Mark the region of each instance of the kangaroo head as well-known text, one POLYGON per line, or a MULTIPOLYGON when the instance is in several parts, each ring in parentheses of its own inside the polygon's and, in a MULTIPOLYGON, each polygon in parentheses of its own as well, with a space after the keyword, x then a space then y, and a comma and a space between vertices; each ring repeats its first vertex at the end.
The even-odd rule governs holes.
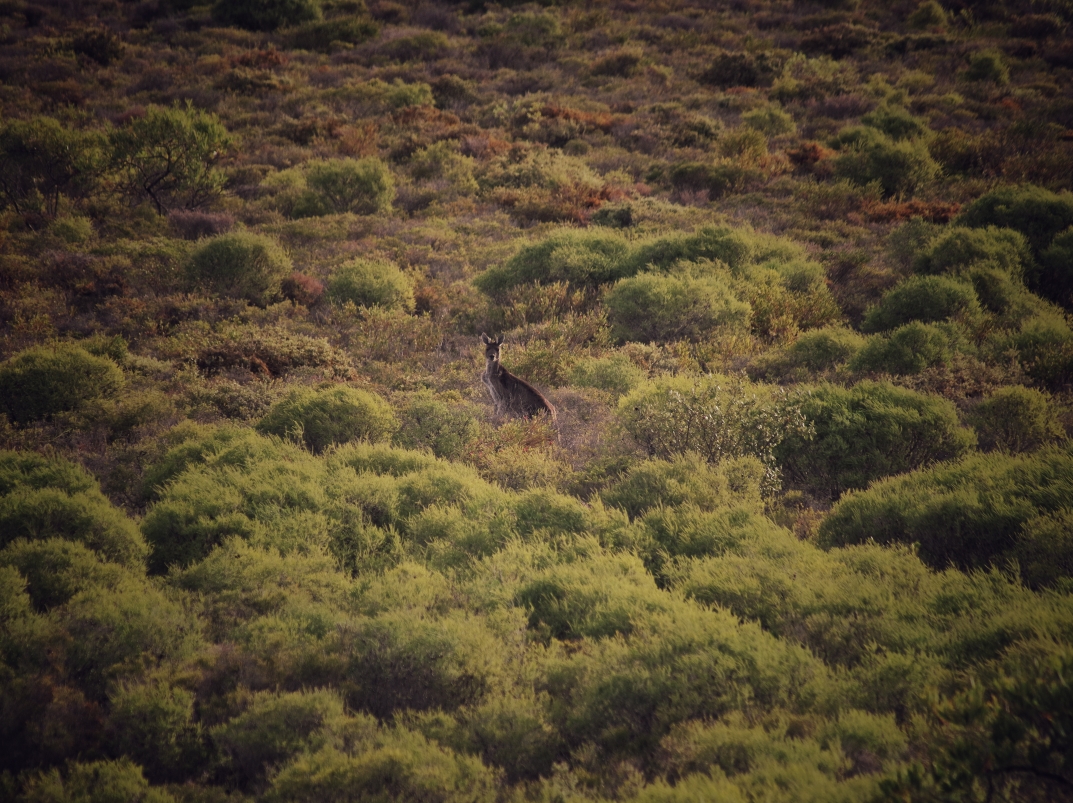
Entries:
POLYGON ((489 337, 484 333, 482 333, 481 340, 485 347, 485 352, 486 360, 496 363, 499 363, 500 353, 500 349, 503 343, 503 337, 501 335, 494 339, 489 337))

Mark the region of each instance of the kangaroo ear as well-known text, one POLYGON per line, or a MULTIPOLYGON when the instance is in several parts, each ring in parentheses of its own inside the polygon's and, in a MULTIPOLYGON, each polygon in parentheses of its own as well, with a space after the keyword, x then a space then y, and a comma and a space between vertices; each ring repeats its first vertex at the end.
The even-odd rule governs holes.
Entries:
POLYGON ((497 345, 502 345, 504 341, 503 336, 499 335, 495 341, 496 346, 497 345))
POLYGON ((487 334, 482 332, 480 336, 482 343, 486 345, 493 341, 489 338, 487 334))

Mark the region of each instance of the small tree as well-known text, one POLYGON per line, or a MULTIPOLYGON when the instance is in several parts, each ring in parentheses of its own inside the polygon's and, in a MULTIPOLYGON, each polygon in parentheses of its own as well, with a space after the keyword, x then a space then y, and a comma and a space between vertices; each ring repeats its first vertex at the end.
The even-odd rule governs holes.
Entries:
POLYGON ((84 132, 65 127, 51 117, 36 117, 28 120, 9 120, 0 127, 0 190, 17 212, 40 211, 50 217, 55 217, 61 194, 75 195, 87 191, 97 179, 102 160, 102 137, 94 132, 84 132))
POLYGON ((174 208, 194 209, 205 205, 222 192, 225 176, 212 163, 231 143, 231 137, 216 115, 198 110, 188 102, 185 106, 176 104, 171 107, 151 106, 144 116, 132 119, 125 127, 115 130, 111 137, 114 162, 127 191, 134 196, 145 196, 152 202, 159 214, 164 215, 174 208))
POLYGON ((353 213, 367 215, 388 211, 395 196, 394 180, 386 164, 376 158, 354 159, 346 158, 320 161, 311 163, 306 172, 306 181, 314 197, 320 204, 306 202, 311 214, 340 213, 353 213))

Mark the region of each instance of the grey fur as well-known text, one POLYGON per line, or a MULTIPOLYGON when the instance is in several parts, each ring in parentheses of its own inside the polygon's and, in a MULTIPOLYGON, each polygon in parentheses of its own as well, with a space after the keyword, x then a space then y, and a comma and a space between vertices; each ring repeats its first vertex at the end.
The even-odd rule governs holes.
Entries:
POLYGON ((547 413, 553 420, 557 417, 555 408, 537 389, 524 380, 516 376, 503 367, 500 361, 500 348, 503 342, 502 335, 494 340, 482 332, 481 340, 485 347, 486 367, 481 378, 493 399, 497 414, 529 418, 542 412, 547 413))

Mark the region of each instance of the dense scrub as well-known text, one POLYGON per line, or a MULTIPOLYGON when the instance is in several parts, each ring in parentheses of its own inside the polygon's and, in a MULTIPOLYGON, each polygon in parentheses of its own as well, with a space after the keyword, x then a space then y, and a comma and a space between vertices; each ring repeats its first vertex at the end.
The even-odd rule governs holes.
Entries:
POLYGON ((337 0, 162 0, 150 3, 0 3, 0 799, 22 801, 786 801, 1073 801, 1073 407, 1073 57, 1066 37, 1073 15, 1068 2, 479 3, 337 0), (504 366, 539 387, 559 412, 531 420, 497 417, 481 381, 481 332, 502 337, 504 366))

